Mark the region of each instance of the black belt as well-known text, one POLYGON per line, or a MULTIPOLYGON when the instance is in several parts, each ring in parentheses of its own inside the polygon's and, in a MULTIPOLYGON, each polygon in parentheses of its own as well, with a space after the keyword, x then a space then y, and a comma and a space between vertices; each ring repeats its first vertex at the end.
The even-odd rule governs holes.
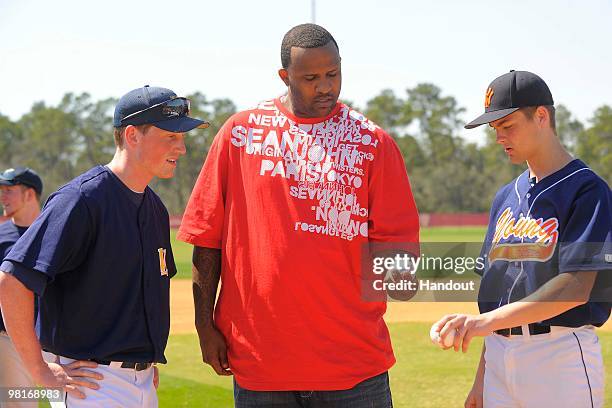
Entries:
MULTIPOLYGON (((134 369, 137 371, 141 371, 145 370, 149 368, 154 364, 149 362, 144 363, 138 362, 121 362, 121 368, 125 368, 134 369)), ((96 359, 89 359, 92 361, 102 365, 111 365, 112 361, 96 359)))
MULTIPOLYGON (((530 335, 536 335, 550 333, 551 331, 550 326, 541 325, 537 324, 529 324, 529 331, 530 335)), ((516 327, 496 330, 495 333, 507 337, 511 335, 523 335, 522 327, 520 326, 516 327)))

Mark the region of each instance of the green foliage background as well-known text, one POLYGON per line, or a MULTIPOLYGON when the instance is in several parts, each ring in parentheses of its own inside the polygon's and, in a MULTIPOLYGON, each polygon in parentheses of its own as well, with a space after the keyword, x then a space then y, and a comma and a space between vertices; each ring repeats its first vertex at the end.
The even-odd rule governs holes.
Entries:
MULTIPOLYGON (((368 101, 363 109, 353 106, 379 125, 394 137, 402 153, 410 178, 416 202, 421 212, 486 212, 496 190, 523 171, 524 167, 509 164, 501 147, 496 144, 494 132, 488 129, 485 142, 481 144, 470 143, 461 137, 463 122, 461 118, 464 110, 452 96, 444 95, 441 89, 434 84, 424 83, 406 90, 405 95, 398 95, 390 90, 384 90, 368 101)), ((57 106, 48 106, 41 102, 35 103, 30 111, 14 122, 0 113, 0 169, 21 165, 30 166, 41 174, 45 183, 44 197, 66 182, 94 165, 109 162, 114 151, 112 131, 112 114, 116 99, 94 100, 86 93, 77 95, 68 92, 57 106)), ((187 139, 188 154, 180 160, 176 175, 172 180, 155 180, 152 186, 161 196, 171 213, 180 214, 183 210, 214 135, 229 116, 236 112, 236 105, 229 99, 208 99, 201 93, 191 94, 193 116, 205 118, 211 122, 211 128, 189 132, 187 139)), ((609 183, 612 178, 612 107, 605 105, 597 108, 586 124, 577 120, 565 106, 559 105, 557 109, 557 127, 559 137, 569 150, 584 161, 609 183)))

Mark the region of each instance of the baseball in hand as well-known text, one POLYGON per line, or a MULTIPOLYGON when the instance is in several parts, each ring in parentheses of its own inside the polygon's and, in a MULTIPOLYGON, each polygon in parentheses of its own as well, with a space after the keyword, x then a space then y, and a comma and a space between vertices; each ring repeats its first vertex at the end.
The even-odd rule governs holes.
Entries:
POLYGON ((448 333, 442 344, 441 339, 439 332, 437 330, 437 325, 435 324, 431 327, 430 332, 430 336, 431 340, 433 343, 445 348, 450 347, 453 345, 455 336, 455 332, 454 330, 448 333))

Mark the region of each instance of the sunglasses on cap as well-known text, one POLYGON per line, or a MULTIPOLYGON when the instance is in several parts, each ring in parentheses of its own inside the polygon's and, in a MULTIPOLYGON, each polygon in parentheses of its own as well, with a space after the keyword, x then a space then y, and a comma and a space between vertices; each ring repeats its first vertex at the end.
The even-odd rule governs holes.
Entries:
POLYGON ((121 126, 134 125, 136 126, 160 122, 179 117, 187 116, 190 110, 190 103, 189 99, 182 97, 176 97, 167 101, 159 103, 145 109, 130 114, 124 117, 121 121, 121 126))

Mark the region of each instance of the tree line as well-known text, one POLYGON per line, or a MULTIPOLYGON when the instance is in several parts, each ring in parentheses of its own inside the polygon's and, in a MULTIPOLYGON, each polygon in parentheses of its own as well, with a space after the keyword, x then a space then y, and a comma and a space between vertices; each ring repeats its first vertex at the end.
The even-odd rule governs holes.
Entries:
MULTIPOLYGON (((452 96, 444 95, 438 86, 424 82, 399 95, 390 90, 383 90, 361 107, 345 102, 363 113, 393 136, 402 152, 417 204, 421 212, 486 212, 497 189, 524 171, 525 166, 510 165, 503 150, 495 141, 495 134, 489 127, 486 131, 486 140, 480 144, 467 142, 461 135, 464 123, 461 117, 464 110, 452 96)), ((42 176, 45 186, 43 198, 77 175, 95 165, 109 162, 114 152, 111 120, 116 99, 93 100, 88 93, 77 95, 68 92, 56 106, 49 106, 42 102, 35 103, 29 111, 14 122, 0 113, 0 169, 21 165, 31 167, 42 176)), ((212 124, 208 129, 189 132, 186 138, 187 154, 179 160, 176 176, 170 180, 155 180, 151 185, 165 202, 171 214, 182 213, 213 138, 221 126, 236 110, 236 105, 229 99, 208 99, 201 92, 190 95, 193 117, 206 118, 212 124)), ((564 105, 558 105, 556 119, 558 136, 569 151, 585 162, 607 181, 612 180, 612 107, 604 105, 596 109, 587 123, 581 123, 564 105)))

